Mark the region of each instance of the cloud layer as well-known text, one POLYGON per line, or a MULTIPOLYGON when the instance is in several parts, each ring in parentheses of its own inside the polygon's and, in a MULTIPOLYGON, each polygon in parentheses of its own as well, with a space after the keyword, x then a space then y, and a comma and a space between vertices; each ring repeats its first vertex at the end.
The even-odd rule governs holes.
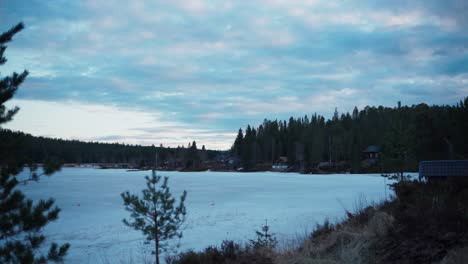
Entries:
MULTIPOLYGON (((88 105, 102 105, 118 111, 131 111, 137 115, 154 115, 160 123, 176 123, 181 125, 187 138, 170 137, 177 129, 152 123, 150 127, 132 127, 139 132, 130 133, 122 128, 105 134, 83 121, 90 133, 85 137, 68 132, 60 134, 54 132, 53 120, 45 120, 43 126, 50 127, 46 132, 32 126, 23 128, 29 133, 57 135, 65 137, 92 138, 109 141, 118 140, 147 144, 155 143, 186 144, 190 131, 210 148, 228 148, 232 140, 227 137, 246 123, 257 124, 264 118, 284 118, 316 112, 329 116, 336 106, 341 111, 350 111, 354 106, 381 105, 393 106, 398 101, 408 104, 423 102, 431 104, 452 104, 468 94, 468 3, 462 0, 436 1, 319 1, 290 0, 222 1, 134 1, 123 6, 121 1, 14 1, 0 7, 0 32, 23 20, 27 28, 17 36, 7 51, 8 62, 2 73, 27 69, 32 73, 16 97, 29 102, 56 102, 65 114, 73 110, 67 102, 88 105), (154 133, 150 140, 145 133, 154 133)), ((106 118, 105 111, 97 107, 95 114, 106 118)), ((24 110, 21 114, 35 117, 24 110)))

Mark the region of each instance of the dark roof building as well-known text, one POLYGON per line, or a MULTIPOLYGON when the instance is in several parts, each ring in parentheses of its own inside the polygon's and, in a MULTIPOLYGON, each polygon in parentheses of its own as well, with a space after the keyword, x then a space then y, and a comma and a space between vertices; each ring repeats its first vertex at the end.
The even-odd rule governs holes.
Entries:
POLYGON ((376 153, 380 152, 380 148, 379 146, 371 145, 373 146, 369 146, 362 152, 367 153, 376 153))
POLYGON ((362 152, 365 154, 365 158, 369 160, 377 160, 379 158, 380 148, 379 146, 371 145, 373 146, 369 146, 362 152))
POLYGON ((419 176, 428 179, 439 177, 443 178, 450 177, 468 177, 468 160, 437 160, 433 161, 423 161, 419 163, 419 176))

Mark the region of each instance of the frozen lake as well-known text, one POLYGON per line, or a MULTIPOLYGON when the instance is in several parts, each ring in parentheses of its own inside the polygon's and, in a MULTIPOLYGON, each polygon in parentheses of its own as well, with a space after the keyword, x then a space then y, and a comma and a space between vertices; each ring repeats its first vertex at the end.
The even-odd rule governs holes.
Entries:
MULTIPOLYGON (((157 172, 163 176, 169 176, 169 185, 173 194, 179 198, 185 188, 188 192, 186 206, 188 214, 179 250, 192 249, 199 250, 211 245, 219 245, 222 240, 229 239, 242 242, 254 237, 254 230, 258 229, 267 219, 271 229, 281 241, 286 241, 313 229, 317 222, 321 223, 326 218, 335 220, 344 216, 344 208, 352 210, 358 201, 364 197, 368 202, 384 199, 386 193, 384 179, 378 175, 303 175, 292 173, 275 173, 271 172, 253 173, 213 172, 157 172)), ((127 227, 122 222, 122 218, 130 216, 124 209, 120 193, 127 190, 133 193, 139 193, 145 186, 144 175, 150 175, 151 171, 128 172, 124 170, 104 170, 81 168, 66 168, 49 178, 44 176, 40 182, 21 186, 28 198, 34 199, 54 197, 58 206, 62 209, 58 220, 48 225, 44 232, 55 242, 69 242, 71 246, 65 263, 140 263, 146 252, 142 234, 127 227)))

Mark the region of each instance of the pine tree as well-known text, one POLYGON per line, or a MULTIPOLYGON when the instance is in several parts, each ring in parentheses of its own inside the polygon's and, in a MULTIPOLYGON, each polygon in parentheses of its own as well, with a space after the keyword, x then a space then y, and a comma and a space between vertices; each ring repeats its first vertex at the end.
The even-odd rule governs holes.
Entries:
POLYGON ((238 133, 233 145, 232 149, 232 153, 238 157, 238 158, 241 157, 242 153, 242 146, 244 138, 243 132, 242 129, 239 129, 238 133))
POLYGON ((397 174, 393 175, 383 175, 390 178, 397 179, 401 181, 405 180, 405 176, 404 173, 407 167, 409 153, 412 145, 416 140, 414 137, 415 132, 414 132, 413 128, 403 121, 404 117, 403 109, 401 107, 401 103, 398 101, 397 118, 395 122, 393 122, 392 126, 386 134, 385 143, 383 144, 382 159, 384 166, 384 170, 391 168, 396 170, 397 174))
POLYGON ((191 147, 192 149, 197 150, 197 148, 196 141, 193 141, 191 147))
POLYGON ((337 109, 336 106, 334 112, 333 116, 332 121, 337 122, 339 119, 339 114, 337 109))
POLYGON ((197 148, 196 141, 194 141, 190 144, 189 142, 189 147, 187 151, 186 164, 185 163, 186 168, 191 169, 195 169, 199 167, 200 163, 200 157, 199 152, 197 148))
POLYGON ((256 236, 257 236, 255 240, 250 240, 250 243, 253 248, 257 250, 259 249, 270 250, 274 249, 277 246, 278 242, 275 236, 275 234, 270 233, 269 230, 270 228, 267 222, 267 220, 265 220, 265 225, 262 225, 261 231, 256 231, 256 236))
MULTIPOLYGON (((26 198, 22 192, 16 189, 19 184, 25 184, 31 181, 38 181, 41 175, 51 175, 60 168, 60 163, 48 162, 44 166, 42 174, 38 172, 38 167, 32 164, 27 165, 26 160, 14 155, 14 150, 17 146, 1 142, 0 147, 0 153, 4 153, 0 157, 0 263, 45 263, 49 261, 62 261, 68 250, 70 244, 59 245, 52 243, 46 255, 41 251, 47 238, 40 232, 48 223, 57 219, 60 209, 54 205, 54 199, 40 200, 36 203, 26 198), (28 178, 19 181, 16 177, 26 165, 29 167, 30 173, 28 178)), ((7 109, 4 104, 13 97, 19 86, 25 79, 28 74, 26 70, 19 74, 15 73, 0 80, 0 125, 11 120, 20 108, 7 109)), ((0 66, 8 61, 3 55, 6 49, 6 43, 10 42, 13 36, 24 28, 24 24, 20 23, 8 31, 0 35, 0 66)))
POLYGON ((352 117, 352 118, 354 121, 358 120, 359 116, 359 111, 356 105, 353 110, 352 117))
POLYGON ((252 145, 254 140, 252 136, 252 130, 250 126, 251 125, 248 125, 245 132, 244 138, 242 142, 242 145, 241 150, 242 148, 241 158, 240 156, 242 167, 245 169, 249 169, 252 162, 252 150, 251 152, 252 145))
MULTIPOLYGON (((7 110, 4 103, 12 98, 19 86, 25 79, 29 72, 25 70, 21 74, 13 73, 12 76, 8 76, 0 80, 0 124, 10 121, 15 114, 19 111, 19 108, 17 107, 7 110)), ((13 36, 24 28, 24 24, 20 23, 6 32, 0 35, 0 65, 6 64, 7 60, 3 55, 7 47, 5 44, 11 41, 13 36)))
POLYGON ((202 144, 202 148, 200 152, 200 158, 201 162, 203 162, 207 161, 208 157, 208 155, 207 151, 204 144, 203 146, 202 144))
POLYGON ((121 194, 126 210, 130 212, 134 221, 130 222, 124 218, 124 224, 142 232, 146 237, 146 243, 154 243, 155 264, 159 264, 159 257, 162 252, 166 252, 169 248, 168 240, 175 238, 181 238, 183 233, 179 230, 185 219, 186 211, 184 203, 186 198, 187 193, 185 190, 180 198, 179 205, 175 208, 175 200, 170 192, 168 185, 168 177, 164 177, 163 182, 161 186, 157 186, 162 177, 157 175, 154 169, 151 177, 145 176, 147 188, 142 191, 143 196, 141 199, 136 195, 130 194, 128 191, 121 194))

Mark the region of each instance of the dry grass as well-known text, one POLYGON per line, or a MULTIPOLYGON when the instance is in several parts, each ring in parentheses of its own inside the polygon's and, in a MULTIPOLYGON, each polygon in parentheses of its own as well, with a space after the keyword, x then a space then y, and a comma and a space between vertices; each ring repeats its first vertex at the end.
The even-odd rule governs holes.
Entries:
POLYGON ((468 201, 468 183, 459 183, 455 185, 449 183, 433 184, 427 184, 423 182, 409 181, 399 183, 393 186, 396 194, 395 198, 381 203, 366 207, 365 198, 357 200, 353 212, 346 211, 347 218, 335 225, 325 224, 319 227, 296 249, 281 254, 275 259, 278 264, 337 263, 424 263, 455 264, 468 263, 468 232, 466 228, 468 221, 467 207, 468 201))
POLYGON ((375 263, 375 258, 371 251, 371 245, 386 235, 393 227, 394 220, 392 216, 384 212, 378 210, 376 205, 365 207, 362 199, 354 209, 355 213, 347 212, 348 218, 341 223, 336 225, 332 225, 326 222, 320 226, 308 237, 303 242, 299 247, 294 250, 289 250, 281 253, 275 259, 275 263, 282 264, 324 264, 347 263, 352 264, 371 263, 375 263))

